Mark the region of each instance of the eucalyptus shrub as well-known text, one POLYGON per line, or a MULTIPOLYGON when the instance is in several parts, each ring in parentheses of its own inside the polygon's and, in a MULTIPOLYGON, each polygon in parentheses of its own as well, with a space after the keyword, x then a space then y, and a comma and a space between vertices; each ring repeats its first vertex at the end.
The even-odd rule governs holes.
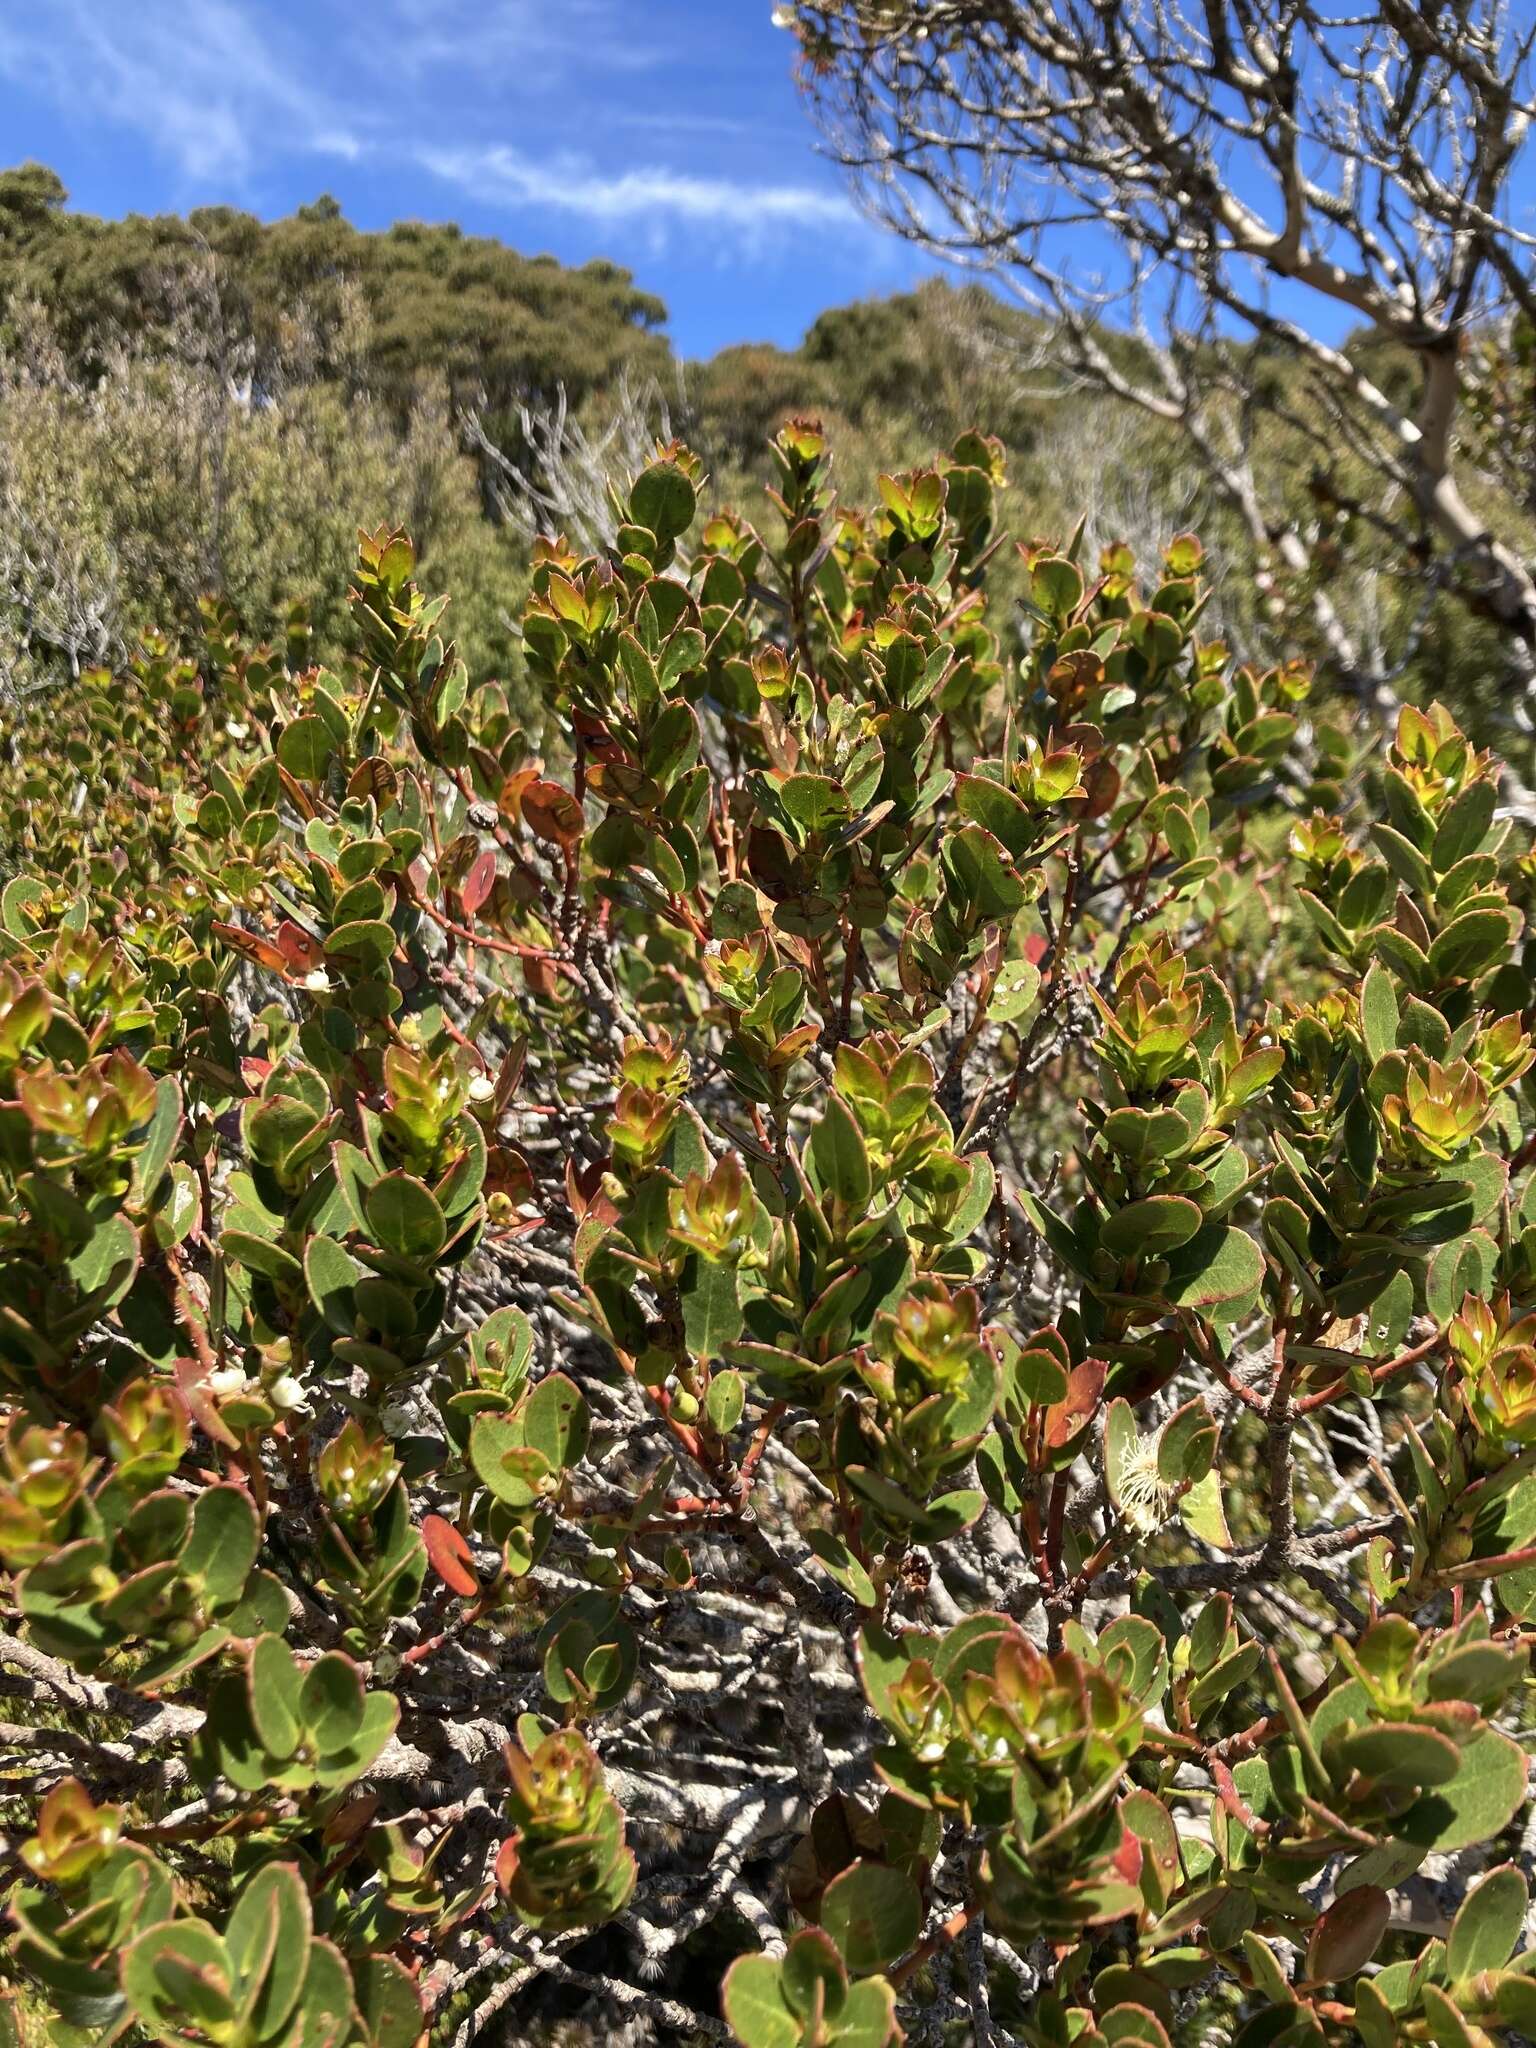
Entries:
POLYGON ((1003 451, 975 433, 859 513, 837 503, 821 429, 798 419, 774 440, 776 530, 700 510, 698 464, 674 444, 619 493, 610 554, 542 544, 522 625, 527 667, 564 749, 539 760, 498 687, 471 689, 401 533, 362 538, 351 600, 363 656, 324 668, 297 613, 285 646, 245 647, 216 607, 192 655, 159 644, 12 728, 0 792, 10 871, 0 908, 0 1494, 12 2031, 18 2038, 303 2048, 520 2039, 578 2007, 654 2038, 813 2048, 933 2041, 1480 2044, 1536 2031, 1527 1919, 1525 1705, 1536 1582, 1536 1256, 1526 849, 1500 812, 1498 770, 1436 706, 1379 735, 1330 725, 1298 666, 1255 671, 1200 631, 1209 587, 1193 536, 1153 563, 1032 539, 1016 618, 988 612, 1003 451))

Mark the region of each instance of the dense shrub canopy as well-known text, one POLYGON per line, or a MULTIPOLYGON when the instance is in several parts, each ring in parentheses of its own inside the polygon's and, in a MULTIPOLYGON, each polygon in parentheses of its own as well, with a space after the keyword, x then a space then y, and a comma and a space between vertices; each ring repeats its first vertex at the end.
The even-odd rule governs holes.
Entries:
POLYGON ((186 216, 132 217, 112 222, 65 209, 65 190, 53 172, 33 163, 0 174, 0 311, 31 299, 47 304, 73 367, 98 370, 113 339, 166 338, 188 291, 214 258, 226 321, 253 339, 257 380, 287 357, 294 318, 306 311, 316 331, 319 369, 337 379, 361 376, 408 414, 422 372, 443 373, 469 397, 482 390, 498 412, 563 385, 577 398, 613 382, 626 363, 653 371, 665 361, 666 345, 656 335, 666 309, 617 265, 598 261, 572 270, 548 257, 524 257, 498 241, 466 235, 457 225, 401 222, 381 234, 358 231, 326 197, 270 225, 229 206, 205 207, 186 216), (372 318, 362 362, 347 347, 346 293, 358 289, 372 318))
POLYGON ((521 625, 529 673, 558 730, 541 759, 495 685, 473 687, 402 533, 363 539, 350 595, 359 652, 318 666, 308 631, 253 648, 214 605, 195 659, 162 643, 17 717, 0 779, 0 1533, 16 1878, 7 1960, 20 2030, 198 2044, 519 2040, 573 2001, 656 2037, 809 2048, 999 2035, 1039 2043, 1480 2042, 1529 2032, 1536 1995, 1522 1943, 1528 1614, 1536 1600, 1536 1331, 1527 847, 1500 810, 1499 771, 1438 706, 1357 735, 1320 717, 1301 666, 1247 667, 1208 633, 1204 551, 1024 542, 1017 623, 992 604, 1003 449, 969 432, 929 469, 883 476, 872 511, 837 502, 823 431, 800 418, 775 438, 774 525, 699 513, 699 463, 670 445, 620 493, 612 550, 540 544, 521 625))

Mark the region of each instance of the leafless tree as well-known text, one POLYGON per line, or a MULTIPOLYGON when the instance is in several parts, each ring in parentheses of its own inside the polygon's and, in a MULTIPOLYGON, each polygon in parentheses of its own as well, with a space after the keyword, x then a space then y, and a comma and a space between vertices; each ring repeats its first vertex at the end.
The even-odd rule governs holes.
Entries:
POLYGON ((1311 450, 1314 490, 1422 589, 1447 589, 1499 624, 1527 690, 1536 678, 1536 574, 1515 530, 1492 530, 1458 453, 1458 423, 1470 346, 1501 316, 1536 317, 1535 235, 1521 222, 1517 177, 1532 113, 1530 65, 1536 17, 1524 0, 1049 0, 793 0, 778 15, 800 37, 804 85, 832 149, 874 215, 926 249, 990 271, 1048 324, 1053 358, 1068 376, 1178 425, 1252 542, 1260 574, 1305 585, 1325 647, 1357 685, 1382 673, 1330 594, 1307 523, 1290 516, 1255 449, 1265 412, 1311 450))
POLYGON ((468 409, 460 420, 465 441, 479 458, 496 515, 530 538, 563 536, 581 552, 593 552, 613 545, 619 524, 611 480, 636 475, 673 436, 672 412, 665 394, 653 377, 637 383, 624 373, 608 419, 593 427, 572 413, 563 384, 551 403, 522 406, 518 426, 524 451, 519 459, 489 438, 479 408, 468 409))

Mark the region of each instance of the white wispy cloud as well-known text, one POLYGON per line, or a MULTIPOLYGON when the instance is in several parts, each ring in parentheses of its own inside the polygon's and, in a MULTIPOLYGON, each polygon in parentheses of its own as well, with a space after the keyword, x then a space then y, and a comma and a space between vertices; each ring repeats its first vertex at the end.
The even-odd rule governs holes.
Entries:
POLYGON ((449 149, 426 147, 418 152, 418 162, 438 177, 481 199, 511 206, 555 209, 605 223, 666 221, 728 229, 741 238, 776 228, 860 224, 848 200, 836 191, 799 184, 751 182, 722 176, 685 173, 654 165, 607 173, 587 159, 563 154, 536 159, 505 145, 449 149))
POLYGON ((666 109, 664 98, 633 88, 636 71, 666 61, 662 25, 627 0, 380 0, 388 30, 355 60, 342 64, 327 38, 345 19, 345 0, 307 0, 304 14, 286 14, 262 0, 49 0, 23 8, 0 0, 0 76, 53 103, 65 119, 103 121, 131 130, 194 185, 235 196, 286 157, 328 158, 355 164, 411 164, 467 198, 512 216, 577 219, 660 250, 677 234, 699 231, 698 258, 728 262, 809 232, 867 239, 862 219, 838 186, 744 168, 741 125, 722 107, 666 109), (530 134, 608 135, 591 151, 532 144, 530 134), (497 126, 516 122, 519 104, 538 117, 520 122, 519 146, 494 140, 497 126), (457 123, 457 140, 440 95, 451 75, 457 123), (398 67, 402 50, 411 56, 408 83, 398 67), (424 93, 423 70, 437 81, 424 93))
POLYGON ((132 0, 49 0, 48 6, 14 10, 0 21, 0 75, 50 99, 65 113, 108 119, 141 132, 150 147, 170 157, 192 178, 244 178, 273 147, 355 159, 364 146, 350 123, 305 81, 303 65, 278 51, 272 28, 236 0, 132 0))
POLYGON ((548 84, 605 71, 642 72, 664 64, 668 55, 641 0, 519 0, 391 0, 393 16, 408 39, 412 65, 441 67, 461 73, 471 65, 477 77, 548 84))

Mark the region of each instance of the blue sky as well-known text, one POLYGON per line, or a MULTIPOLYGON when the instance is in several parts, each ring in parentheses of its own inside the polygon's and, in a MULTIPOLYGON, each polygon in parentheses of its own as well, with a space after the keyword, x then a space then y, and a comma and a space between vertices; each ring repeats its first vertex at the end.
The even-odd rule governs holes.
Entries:
POLYGON ((791 39, 772 26, 770 0, 145 0, 10 0, 0 8, 0 161, 43 160, 61 175, 77 208, 104 214, 171 211, 223 200, 272 219, 329 190, 356 225, 375 228, 398 218, 443 219, 570 262, 611 256, 667 301, 675 346, 691 357, 749 338, 793 344, 823 307, 902 288, 922 273, 920 259, 857 214, 836 171, 820 158, 793 83, 791 39))

